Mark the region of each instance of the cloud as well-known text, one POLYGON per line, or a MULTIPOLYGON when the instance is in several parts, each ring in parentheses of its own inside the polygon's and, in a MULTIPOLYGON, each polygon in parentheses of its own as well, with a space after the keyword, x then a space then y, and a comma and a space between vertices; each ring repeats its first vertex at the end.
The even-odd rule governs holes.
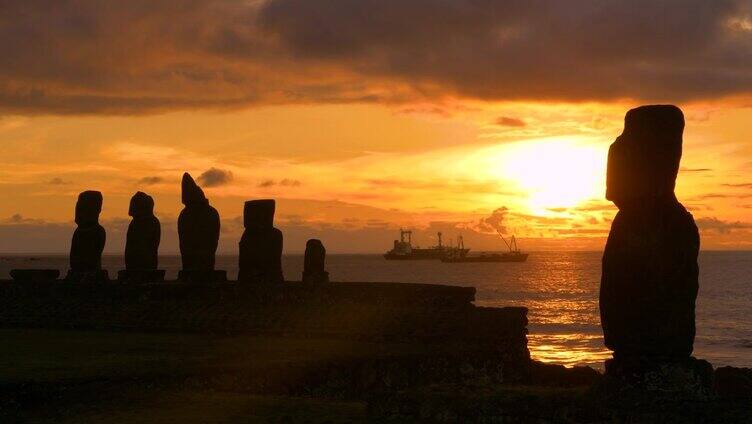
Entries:
POLYGON ((234 178, 232 172, 212 167, 208 170, 199 175, 198 180, 199 184, 205 187, 215 187, 227 184, 234 178))
POLYGON ((301 183, 299 180, 291 179, 282 179, 279 183, 280 186, 293 187, 297 187, 301 185, 301 183))
POLYGON ((268 188, 276 186, 289 187, 298 187, 302 184, 299 180, 293 179, 289 179, 285 178, 278 182, 271 179, 267 179, 262 181, 257 184, 257 187, 262 188, 268 188))
POLYGON ((75 227, 72 223, 70 224, 47 223, 36 220, 27 221, 22 218, 21 222, 14 220, 8 220, 0 221, 0 252, 15 253, 43 252, 46 253, 63 253, 69 250, 71 237, 75 227))
POLYGON ((46 224, 44 220, 23 217, 21 214, 17 213, 4 220, 1 220, 0 223, 9 224, 17 224, 15 225, 28 224, 41 225, 46 224))
POLYGON ((509 212, 508 208, 504 207, 496 208, 488 217, 481 218, 477 226, 479 231, 487 233, 494 233, 499 232, 503 234, 506 232, 506 228, 504 224, 506 222, 506 218, 509 212))
POLYGON ((501 116, 496 119, 495 122, 496 125, 506 127, 514 127, 518 128, 525 127, 526 123, 520 119, 511 117, 501 116))
POLYGON ((730 20, 750 14, 747 0, 708 2, 702 0, 614 1, 585 0, 574 3, 551 0, 459 0, 365 1, 343 0, 316 1, 304 0, 274 0, 265 3, 260 14, 262 26, 282 40, 284 45, 299 57, 340 64, 370 75, 397 78, 428 89, 435 87, 460 95, 489 99, 535 98, 539 99, 696 98, 749 90, 752 78, 749 74, 750 58, 737 49, 750 46, 749 33, 729 25, 730 20))
POLYGON ((721 184, 724 186, 738 188, 752 188, 752 183, 738 183, 730 184, 732 183, 728 183, 726 184, 721 184))
POLYGON ((47 184, 52 185, 67 185, 71 184, 71 181, 63 180, 63 179, 59 177, 55 177, 48 181, 47 184))
POLYGON ((508 195, 514 195, 515 193, 503 191, 499 180, 490 180, 449 179, 445 178, 437 180, 413 178, 369 178, 363 181, 371 188, 374 187, 381 189, 418 190, 439 190, 445 193, 490 193, 508 195))
POLYGON ((452 116, 451 112, 445 108, 437 106, 432 105, 430 106, 420 105, 418 106, 414 106, 406 107, 400 110, 401 113, 408 114, 416 114, 433 115, 438 116, 444 118, 448 118, 452 116))
POLYGON ((616 212, 617 209, 616 206, 609 202, 597 201, 599 202, 589 202, 583 205, 575 207, 576 210, 582 212, 616 212))
POLYGON ((5 222, 10 223, 18 223, 23 221, 23 218, 21 214, 15 214, 5 220, 5 222))
POLYGON ((597 228, 559 228, 554 230, 554 232, 560 235, 579 235, 602 236, 607 236, 609 232, 609 229, 597 228))
POLYGON ((689 200, 695 200, 718 199, 728 199, 726 198, 735 199, 741 199, 748 198, 752 197, 752 194, 748 193, 725 193, 711 192, 695 196, 689 200))
POLYGON ((701 231, 714 232, 720 234, 728 234, 735 230, 746 229, 752 228, 752 224, 738 221, 724 221, 714 217, 705 217, 694 220, 701 231))
POLYGON ((252 1, 198 0, 183 1, 161 0, 144 1, 94 0, 48 2, 3 1, 3 15, 14 19, 0 19, 0 112, 22 114, 142 114, 194 108, 237 108, 252 105, 291 103, 371 102, 423 104, 439 99, 462 98, 493 100, 560 100, 564 101, 629 99, 682 101, 752 92, 750 12, 749 0, 623 0, 619 1, 583 0, 575 3, 552 0, 281 0, 252 1))
POLYGON ((153 185, 158 184, 163 182, 165 180, 161 177, 157 176, 148 176, 142 178, 138 180, 138 183, 144 185, 153 185))
POLYGON ((687 168, 681 167, 680 170, 680 172, 709 172, 713 170, 710 168, 687 168))

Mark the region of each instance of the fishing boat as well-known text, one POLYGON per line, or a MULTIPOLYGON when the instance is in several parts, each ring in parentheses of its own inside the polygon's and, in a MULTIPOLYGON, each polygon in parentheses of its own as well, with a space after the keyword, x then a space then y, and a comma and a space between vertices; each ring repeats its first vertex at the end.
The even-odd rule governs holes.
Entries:
POLYGON ((506 245, 509 251, 501 253, 481 253, 477 255, 473 255, 455 256, 450 253, 441 258, 441 262, 452 263, 471 263, 494 262, 525 262, 527 259, 529 254, 521 252, 518 247, 515 236, 513 235, 508 243, 501 233, 497 231, 497 232, 506 245))
POLYGON ((394 244, 392 249, 384 254, 384 258, 388 260, 438 260, 447 256, 458 257, 462 257, 466 256, 470 249, 465 249, 462 240, 462 236, 458 237, 458 246, 445 246, 442 241, 442 233, 438 231, 438 245, 426 248, 412 247, 412 231, 400 229, 400 240, 394 240, 394 244))

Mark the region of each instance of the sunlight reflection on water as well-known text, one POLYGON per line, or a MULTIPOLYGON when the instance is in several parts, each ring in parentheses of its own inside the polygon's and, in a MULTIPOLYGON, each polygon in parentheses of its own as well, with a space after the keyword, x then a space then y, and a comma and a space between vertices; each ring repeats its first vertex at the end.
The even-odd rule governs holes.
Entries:
POLYGON ((528 336, 528 345, 532 357, 543 362, 561 364, 566 366, 587 365, 596 368, 602 368, 603 362, 611 357, 611 352, 603 346, 602 337, 595 335, 587 335, 578 333, 558 334, 554 335, 532 334, 528 336))

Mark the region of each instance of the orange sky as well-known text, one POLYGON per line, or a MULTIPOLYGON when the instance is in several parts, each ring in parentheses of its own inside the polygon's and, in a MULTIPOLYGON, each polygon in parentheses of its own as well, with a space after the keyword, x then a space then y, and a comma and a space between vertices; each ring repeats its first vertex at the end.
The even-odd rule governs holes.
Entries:
POLYGON ((449 238, 461 234, 474 250, 502 249, 494 228, 520 236, 523 249, 601 249, 615 210, 603 197, 606 150, 622 128, 624 112, 635 105, 652 102, 676 103, 684 110, 687 122, 677 196, 692 212, 702 232, 704 249, 752 249, 752 100, 752 65, 739 49, 752 46, 752 22, 746 2, 696 3, 692 16, 664 16, 659 7, 640 16, 616 1, 608 14, 592 2, 583 2, 576 16, 547 1, 530 11, 524 3, 490 1, 485 9, 464 0, 429 8, 429 0, 401 3, 301 2, 297 0, 215 1, 196 1, 190 9, 159 1, 101 8, 87 1, 48 10, 18 0, 8 4, 16 19, 0 18, 1 55, 9 59, 0 65, 0 252, 64 252, 68 247, 76 194, 91 188, 104 192, 103 224, 108 231, 107 252, 122 252, 129 197, 138 189, 155 196, 157 213, 165 228, 161 252, 176 252, 175 219, 180 210, 179 181, 183 170, 197 176, 223 219, 222 252, 234 253, 242 229, 239 219, 244 199, 278 198, 277 224, 286 234, 286 252, 302 252, 306 238, 321 237, 331 252, 379 252, 387 249, 400 227, 415 228, 419 244, 432 244, 439 229, 449 238), (615 26, 594 19, 601 14, 626 17, 615 26), (664 28, 650 27, 657 17, 671 21, 664 28), (376 8, 363 23, 361 9, 376 8), (316 16, 303 14, 318 3, 316 16))
MULTIPOLYGON (((225 221, 224 249, 231 251, 241 231, 238 220, 244 199, 272 197, 280 200, 277 225, 295 232, 300 240, 313 235, 337 239, 332 251, 378 251, 384 249, 401 225, 425 230, 417 239, 426 245, 434 241, 433 228, 451 236, 462 233, 475 249, 500 248, 488 218, 524 239, 526 248, 600 248, 615 210, 603 197, 606 148, 621 131, 622 115, 630 104, 472 104, 442 113, 415 108, 366 105, 275 106, 224 113, 202 111, 131 117, 7 117, 0 121, 0 140, 7 151, 0 159, 0 214, 6 234, 14 227, 30 232, 58 222, 70 226, 77 192, 98 188, 106 195, 102 219, 117 231, 126 219, 129 197, 138 189, 155 196, 158 215, 170 226, 180 210, 179 179, 184 169, 198 176, 210 169, 219 170, 207 193, 225 221), (525 122, 516 126, 503 125, 500 116, 525 122)), ((700 222, 706 248, 749 248, 752 242, 747 219, 752 203, 750 167, 752 148, 741 141, 752 135, 746 123, 752 121, 752 108, 721 105, 688 105, 684 158, 676 192, 700 222)), ((107 251, 119 251, 122 240, 112 233, 107 251)), ((49 248, 34 235, 37 244, 20 243, 24 250, 49 248)), ((53 250, 64 249, 64 239, 52 241, 53 250)), ((13 252, 14 244, 6 237, 2 247, 13 252)), ((288 251, 301 251, 303 246, 288 245, 288 251)), ((165 240, 165 249, 175 244, 165 240)))

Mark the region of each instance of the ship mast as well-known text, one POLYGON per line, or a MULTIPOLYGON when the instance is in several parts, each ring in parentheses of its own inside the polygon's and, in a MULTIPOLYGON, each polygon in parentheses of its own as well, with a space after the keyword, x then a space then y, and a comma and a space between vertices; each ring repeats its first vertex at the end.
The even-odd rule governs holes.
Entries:
POLYGON ((507 247, 509 251, 513 253, 518 251, 517 245, 516 243, 516 239, 514 235, 511 236, 511 238, 510 242, 507 242, 507 241, 503 236, 499 230, 497 228, 497 233, 501 238, 507 247))

